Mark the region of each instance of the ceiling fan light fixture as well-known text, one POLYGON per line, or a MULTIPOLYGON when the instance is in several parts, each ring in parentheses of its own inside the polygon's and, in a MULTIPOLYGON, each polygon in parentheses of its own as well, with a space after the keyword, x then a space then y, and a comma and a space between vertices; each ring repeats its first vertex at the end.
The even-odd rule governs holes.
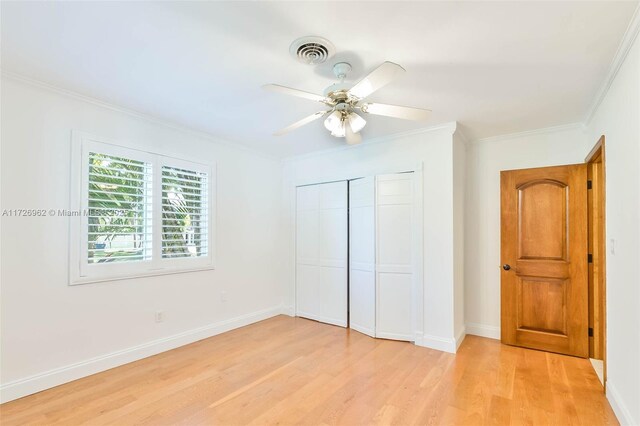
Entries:
POLYGON ((337 111, 334 111, 325 119, 324 124, 325 128, 333 133, 334 130, 341 126, 342 122, 342 113, 336 110, 337 111))
POLYGON ((366 120, 365 120, 357 114, 353 112, 351 112, 348 116, 349 126, 350 124, 351 129, 354 133, 358 133, 360 131, 364 128, 366 124, 366 120))
POLYGON ((345 123, 343 120, 336 128, 331 131, 331 135, 335 137, 345 137, 346 133, 346 128, 345 123))

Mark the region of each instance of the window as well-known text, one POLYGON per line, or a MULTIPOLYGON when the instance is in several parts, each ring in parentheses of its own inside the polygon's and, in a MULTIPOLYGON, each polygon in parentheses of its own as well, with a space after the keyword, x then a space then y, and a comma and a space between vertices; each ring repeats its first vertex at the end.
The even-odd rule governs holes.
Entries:
POLYGON ((70 269, 71 285, 82 283, 213 268, 213 165, 187 161, 160 154, 126 148, 82 134, 74 133, 74 176, 78 178, 78 193, 73 195, 76 210, 71 209, 71 233, 72 243, 70 269))

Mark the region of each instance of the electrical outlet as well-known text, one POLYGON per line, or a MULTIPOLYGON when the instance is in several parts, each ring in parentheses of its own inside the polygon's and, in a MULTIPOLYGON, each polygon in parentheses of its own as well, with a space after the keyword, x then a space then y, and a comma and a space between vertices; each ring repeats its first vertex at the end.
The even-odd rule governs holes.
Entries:
POLYGON ((156 311, 155 314, 155 322, 158 323, 163 322, 164 320, 164 312, 162 311, 156 311))
POLYGON ((227 292, 225 291, 221 291, 220 296, 221 303, 222 302, 226 302, 227 300, 227 292))

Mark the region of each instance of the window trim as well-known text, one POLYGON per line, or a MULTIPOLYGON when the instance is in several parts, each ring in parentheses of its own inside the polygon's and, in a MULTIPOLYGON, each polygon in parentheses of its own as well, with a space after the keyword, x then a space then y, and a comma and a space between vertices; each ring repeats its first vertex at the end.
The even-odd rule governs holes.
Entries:
POLYGON ((137 147, 133 148, 122 143, 95 136, 80 131, 72 131, 72 140, 70 190, 70 211, 81 212, 79 216, 69 215, 69 285, 75 285, 198 271, 211 270, 215 269, 216 227, 216 165, 214 161, 206 162, 186 158, 165 152, 151 151, 137 147), (97 152, 152 163, 152 207, 153 211, 152 234, 152 259, 132 262, 101 264, 91 264, 87 261, 88 239, 86 231, 89 219, 82 213, 88 209, 88 199, 89 181, 88 170, 89 152, 97 152), (177 167, 207 173, 207 200, 208 218, 207 255, 195 258, 163 259, 161 242, 162 236, 162 166, 177 167))

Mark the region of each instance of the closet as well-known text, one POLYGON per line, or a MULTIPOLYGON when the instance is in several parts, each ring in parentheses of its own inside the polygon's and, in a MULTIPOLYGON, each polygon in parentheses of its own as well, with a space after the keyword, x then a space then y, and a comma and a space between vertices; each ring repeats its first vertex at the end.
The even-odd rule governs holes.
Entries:
POLYGON ((396 173, 297 187, 296 206, 296 315, 352 329, 373 337, 413 341, 414 311, 413 307, 414 275, 412 234, 414 225, 413 173, 396 173))

